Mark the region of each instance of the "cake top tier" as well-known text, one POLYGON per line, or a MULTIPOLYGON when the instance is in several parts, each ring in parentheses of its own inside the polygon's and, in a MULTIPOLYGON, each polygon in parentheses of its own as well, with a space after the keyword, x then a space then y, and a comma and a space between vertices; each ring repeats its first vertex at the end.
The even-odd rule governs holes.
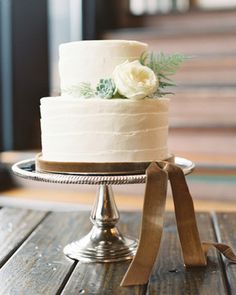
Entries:
POLYGON ((142 52, 147 50, 148 46, 146 43, 136 41, 122 40, 89 40, 85 41, 79 41, 66 43, 59 45, 59 50, 60 58, 68 58, 68 56, 77 56, 86 52, 87 55, 92 54, 99 55, 97 50, 101 50, 101 57, 107 54, 114 57, 119 57, 123 56, 128 58, 132 56, 136 58, 140 56, 140 49, 142 54, 142 52))
POLYGON ((139 58, 143 52, 147 51, 148 47, 147 44, 135 41, 119 40, 98 40, 96 41, 80 41, 61 44, 59 48, 59 70, 61 82, 61 93, 67 95, 71 93, 76 93, 76 89, 81 82, 87 82, 94 86, 98 83, 101 78, 105 79, 110 78, 116 66, 127 61, 133 61, 139 59, 139 58))

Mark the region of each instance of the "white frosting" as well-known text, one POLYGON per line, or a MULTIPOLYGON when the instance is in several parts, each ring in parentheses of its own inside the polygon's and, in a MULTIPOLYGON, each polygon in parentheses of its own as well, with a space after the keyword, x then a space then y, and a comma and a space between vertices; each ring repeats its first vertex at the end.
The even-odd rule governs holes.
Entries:
POLYGON ((59 49, 60 60, 59 65, 62 93, 62 97, 47 97, 41 99, 41 131, 43 159, 50 161, 69 162, 127 162, 161 160, 168 157, 167 139, 168 135, 168 99, 143 99, 139 100, 121 99, 106 99, 96 98, 84 99, 71 96, 76 92, 70 91, 83 82, 89 82, 94 86, 101 78, 111 78, 114 68, 127 60, 132 61, 138 59, 143 52, 147 50, 147 44, 133 41, 118 41, 84 41, 62 44, 59 49))
POLYGON ((147 44, 135 41, 115 40, 107 40, 103 41, 81 41, 61 44, 59 48, 59 70, 61 82, 61 90, 62 94, 65 94, 73 89, 81 82, 90 82, 93 87, 103 78, 111 78, 113 71, 117 65, 127 61, 132 61, 138 59, 143 52, 147 50, 147 44))
POLYGON ((96 98, 92 99, 81 99, 70 97, 47 97, 41 99, 41 115, 42 147, 43 159, 52 161, 71 162, 129 162, 159 160, 164 159, 168 157, 167 139, 168 131, 168 111, 169 99, 145 99, 141 100, 115 99, 108 100, 96 98))

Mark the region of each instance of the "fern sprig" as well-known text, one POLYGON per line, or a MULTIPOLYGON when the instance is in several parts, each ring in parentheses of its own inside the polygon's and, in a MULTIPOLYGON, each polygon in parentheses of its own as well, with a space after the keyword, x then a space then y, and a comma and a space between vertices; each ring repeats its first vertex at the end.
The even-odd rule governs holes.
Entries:
POLYGON ((156 91, 155 95, 162 96, 168 94, 172 93, 170 92, 161 91, 167 87, 172 87, 177 85, 167 76, 171 76, 174 75, 182 63, 188 58, 184 55, 180 54, 166 55, 162 52, 158 54, 145 52, 141 55, 140 60, 141 64, 146 66, 153 70, 153 71, 156 75, 159 82, 159 86, 157 91, 156 91))
POLYGON ((78 89, 79 95, 80 97, 89 98, 90 98, 94 96, 95 96, 95 92, 90 83, 86 82, 82 82, 78 85, 78 89))
POLYGON ((73 85, 66 87, 62 88, 62 94, 69 95, 76 97, 90 98, 94 96, 95 96, 95 92, 90 83, 86 82, 82 82, 77 85, 73 85))
POLYGON ((161 74, 165 76, 167 76, 174 75, 180 66, 187 58, 185 55, 180 54, 166 55, 162 53, 158 54, 151 53, 146 60, 148 60, 146 65, 152 69, 156 74, 158 76, 161 74))
POLYGON ((148 54, 149 56, 148 52, 142 52, 141 57, 140 55, 139 61, 142 65, 146 65, 147 60, 148 58, 148 54))

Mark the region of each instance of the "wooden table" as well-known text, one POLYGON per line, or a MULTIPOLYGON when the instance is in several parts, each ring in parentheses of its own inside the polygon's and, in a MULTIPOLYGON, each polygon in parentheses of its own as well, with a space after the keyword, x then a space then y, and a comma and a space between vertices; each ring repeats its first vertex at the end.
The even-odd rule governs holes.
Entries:
MULTIPOLYGON (((90 229, 89 212, 60 213, 43 212, 11 208, 0 208, 0 294, 22 294, 26 295, 47 294, 110 294, 114 295, 133 294, 220 294, 236 294, 236 266, 226 261, 214 250, 210 251, 208 267, 204 268, 198 268, 186 270, 183 265, 173 212, 167 213, 165 220, 165 229, 162 242, 161 252, 148 285, 144 286, 120 287, 119 284, 130 262, 107 264, 86 264, 72 261, 64 256, 62 250, 66 244, 84 235, 90 229)), ((203 240, 220 240, 231 245, 236 249, 236 213, 219 213, 215 214, 199 213, 197 216, 200 233, 203 240)), ((140 219, 140 213, 122 213, 120 222, 121 231, 137 236, 140 219)))

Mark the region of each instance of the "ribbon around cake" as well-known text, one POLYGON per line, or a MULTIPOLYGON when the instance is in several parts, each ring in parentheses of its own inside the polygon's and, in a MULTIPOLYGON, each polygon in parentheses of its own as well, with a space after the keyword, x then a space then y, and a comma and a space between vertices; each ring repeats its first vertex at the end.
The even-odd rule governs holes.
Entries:
POLYGON ((136 253, 121 283, 121 286, 138 285, 147 284, 154 265, 157 256, 158 256, 163 229, 163 225, 166 199, 168 177, 169 178, 172 190, 178 232, 183 255, 184 263, 186 267, 192 267, 207 266, 207 261, 206 256, 209 249, 214 247, 227 258, 232 262, 236 264, 236 256, 231 248, 227 245, 221 243, 207 242, 201 242, 199 234, 194 210, 193 201, 182 169, 174 164, 162 161, 163 162, 152 162, 146 170, 147 177, 144 200, 142 220, 138 247, 136 253))

